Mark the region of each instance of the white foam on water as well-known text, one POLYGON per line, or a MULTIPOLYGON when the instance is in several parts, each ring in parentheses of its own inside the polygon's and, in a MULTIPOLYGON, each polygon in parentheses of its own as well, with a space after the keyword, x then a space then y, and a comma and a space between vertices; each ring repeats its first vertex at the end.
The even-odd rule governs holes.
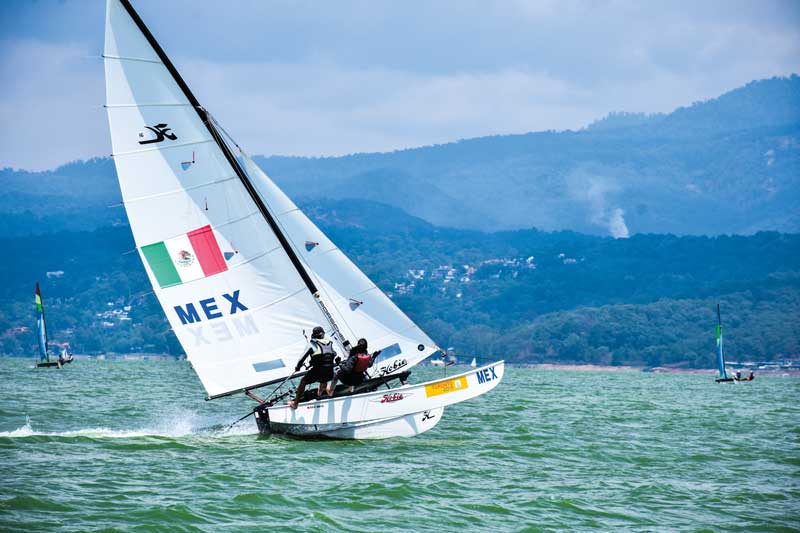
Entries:
POLYGON ((67 431, 53 432, 37 431, 33 429, 30 417, 26 417, 26 423, 21 427, 11 431, 0 432, 0 438, 21 438, 35 436, 64 437, 117 438, 160 437, 180 438, 194 435, 208 437, 224 437, 240 435, 249 435, 257 433, 257 429, 252 421, 244 420, 230 429, 227 424, 220 424, 212 425, 194 413, 186 413, 180 416, 172 416, 159 420, 156 424, 137 429, 113 429, 105 427, 94 427, 67 431))
POLYGON ((26 417, 26 423, 21 427, 15 430, 7 432, 0 432, 0 437, 26 437, 31 436, 36 434, 31 426, 31 422, 30 417, 26 417))

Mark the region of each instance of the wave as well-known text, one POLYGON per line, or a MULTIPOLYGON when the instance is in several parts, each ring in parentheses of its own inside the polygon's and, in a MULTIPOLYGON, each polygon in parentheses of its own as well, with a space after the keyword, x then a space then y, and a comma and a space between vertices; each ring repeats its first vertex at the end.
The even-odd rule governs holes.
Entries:
POLYGON ((203 420, 198 415, 190 414, 186 416, 175 416, 162 419, 151 425, 135 429, 116 429, 105 427, 93 427, 61 431, 39 431, 33 428, 31 418, 27 416, 25 425, 10 431, 0 431, 0 438, 53 437, 122 438, 161 437, 177 438, 190 436, 223 437, 256 434, 257 430, 254 423, 242 422, 232 427, 227 424, 197 424, 203 420))

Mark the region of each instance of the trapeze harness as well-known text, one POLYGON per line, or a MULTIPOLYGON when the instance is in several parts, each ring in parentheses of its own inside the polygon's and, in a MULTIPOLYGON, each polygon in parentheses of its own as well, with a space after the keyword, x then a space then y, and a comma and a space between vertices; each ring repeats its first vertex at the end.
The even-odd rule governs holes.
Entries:
POLYGON ((332 368, 334 363, 335 352, 333 348, 333 344, 331 340, 326 338, 321 339, 312 339, 311 343, 315 346, 315 350, 311 357, 311 367, 332 368))

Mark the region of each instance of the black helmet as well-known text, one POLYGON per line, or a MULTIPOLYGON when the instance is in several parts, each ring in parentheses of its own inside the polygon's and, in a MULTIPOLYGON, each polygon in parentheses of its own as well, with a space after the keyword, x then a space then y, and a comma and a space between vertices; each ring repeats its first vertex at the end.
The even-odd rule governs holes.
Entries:
POLYGON ((360 338, 357 343, 357 345, 366 349, 368 345, 366 339, 362 338, 360 338))
POLYGON ((312 338, 320 338, 324 337, 325 331, 324 333, 324 329, 320 326, 317 326, 313 328, 312 333, 312 338))

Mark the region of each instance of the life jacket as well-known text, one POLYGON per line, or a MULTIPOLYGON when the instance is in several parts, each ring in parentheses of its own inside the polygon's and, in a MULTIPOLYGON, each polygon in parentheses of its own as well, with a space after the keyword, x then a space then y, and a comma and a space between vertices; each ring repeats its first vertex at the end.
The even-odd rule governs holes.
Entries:
POLYGON ((333 347, 333 343, 328 337, 324 337, 321 339, 312 339, 311 343, 314 348, 314 351, 311 356, 311 366, 332 367, 336 353, 333 347))
POLYGON ((370 354, 366 353, 358 353, 356 356, 356 361, 353 368, 353 373, 362 373, 366 372, 370 365, 371 359, 370 354))

